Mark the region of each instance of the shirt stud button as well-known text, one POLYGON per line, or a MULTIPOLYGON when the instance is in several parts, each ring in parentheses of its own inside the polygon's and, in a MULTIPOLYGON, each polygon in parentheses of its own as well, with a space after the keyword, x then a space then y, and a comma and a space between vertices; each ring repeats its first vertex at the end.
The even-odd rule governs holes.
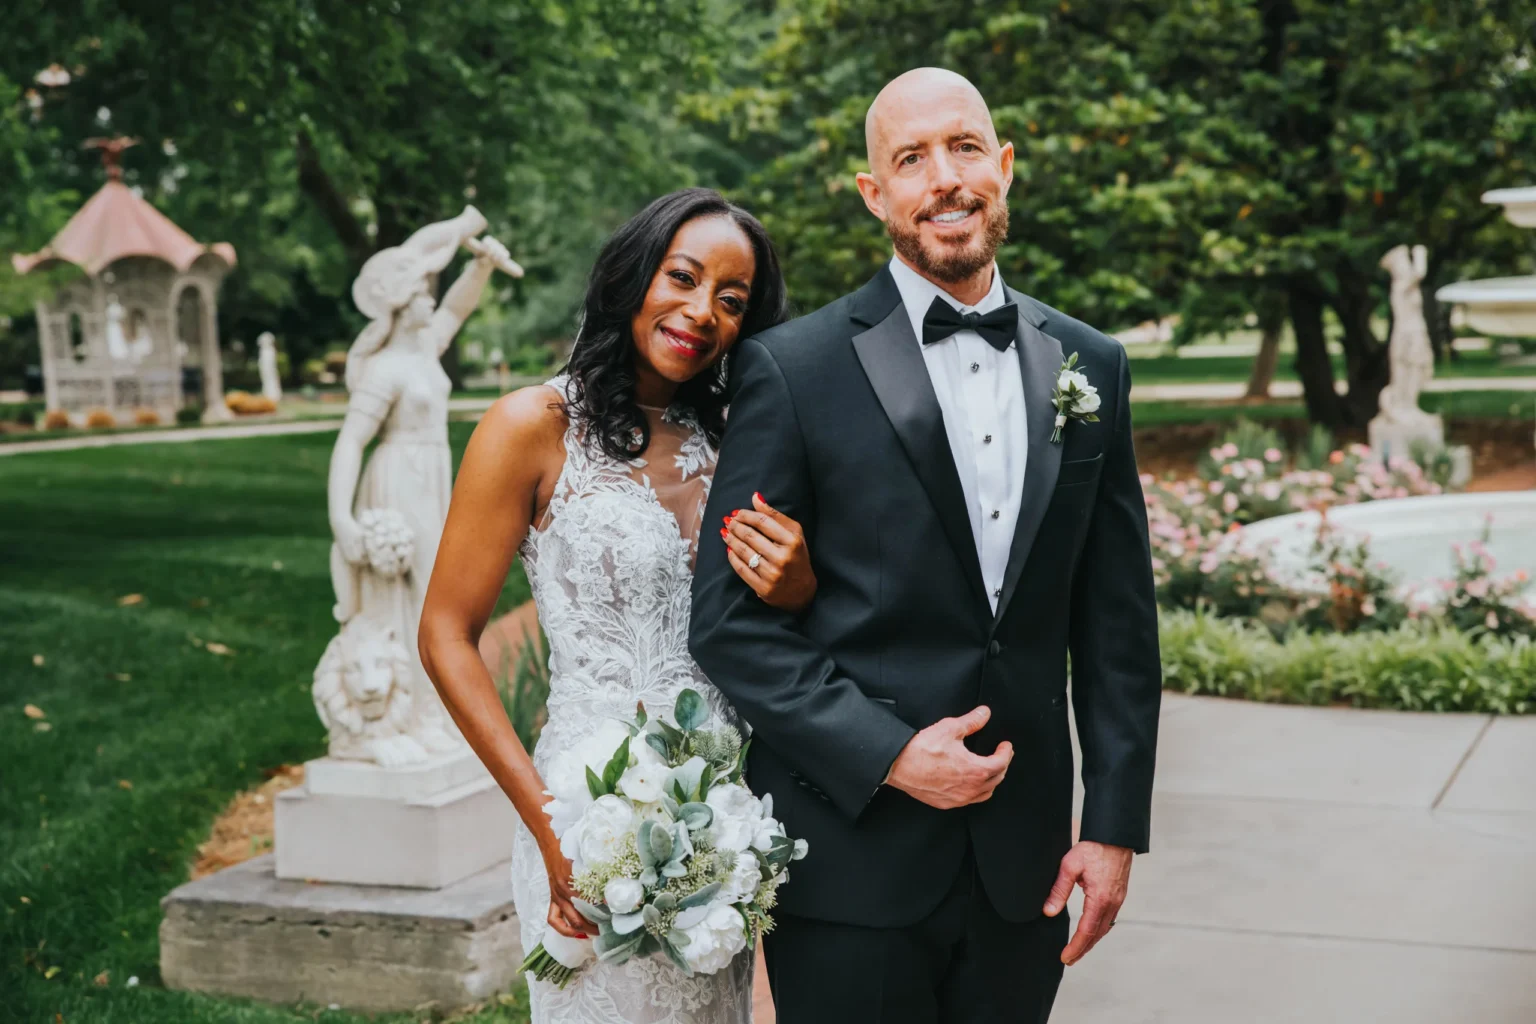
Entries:
POLYGON ((1000 519, 1000 510, 993 510, 991 514, 991 518, 995 520, 1000 519))
POLYGON ((979 372, 980 368, 979 362, 973 362, 970 366, 970 371, 974 373, 979 372))
POLYGON ((1002 588, 998 588, 993 591, 993 595, 994 599, 1000 599, 1002 592, 1002 588))
POLYGON ((988 444, 992 443, 993 435, 989 434, 984 436, 983 441, 984 444, 988 444))

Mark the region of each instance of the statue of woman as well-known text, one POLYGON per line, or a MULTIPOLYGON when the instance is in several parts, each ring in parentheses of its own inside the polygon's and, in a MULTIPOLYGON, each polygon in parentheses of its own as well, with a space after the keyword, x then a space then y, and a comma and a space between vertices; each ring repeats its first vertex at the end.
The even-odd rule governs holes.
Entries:
POLYGON ((422 228, 400 246, 380 251, 366 262, 353 286, 354 303, 371 320, 348 352, 345 377, 350 396, 347 413, 333 451, 328 480, 328 512, 334 539, 330 563, 337 597, 335 616, 344 628, 357 616, 393 631, 408 653, 413 670, 410 734, 430 753, 455 750, 461 742, 416 654, 417 622, 447 513, 451 491, 452 461, 447 429, 450 383, 439 358, 478 303, 493 268, 516 269, 503 246, 492 238, 474 239, 488 223, 472 206, 457 218, 422 228), (440 307, 433 300, 433 283, 462 244, 477 255, 448 291, 440 307), (365 448, 377 436, 379 442, 364 467, 365 448))

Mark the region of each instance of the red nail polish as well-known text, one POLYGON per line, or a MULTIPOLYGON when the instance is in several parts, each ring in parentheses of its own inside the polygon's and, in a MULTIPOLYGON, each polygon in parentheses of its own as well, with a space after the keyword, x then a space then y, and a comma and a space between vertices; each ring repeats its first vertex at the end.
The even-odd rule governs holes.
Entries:
POLYGON ((734 512, 732 515, 724 517, 723 521, 728 527, 734 518, 734 512))
POLYGON ((722 539, 726 539, 728 536, 728 532, 726 529, 722 528, 720 532, 722 539))
POLYGON ((765 500, 759 492, 754 492, 754 499, 760 503, 767 504, 765 500))

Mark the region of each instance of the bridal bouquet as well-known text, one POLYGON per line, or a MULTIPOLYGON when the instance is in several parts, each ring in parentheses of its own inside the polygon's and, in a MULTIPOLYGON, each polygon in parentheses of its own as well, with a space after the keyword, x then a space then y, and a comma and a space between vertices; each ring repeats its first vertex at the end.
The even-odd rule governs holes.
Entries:
POLYGON ((561 987, 592 960, 617 964, 635 956, 664 955, 686 974, 715 974, 773 925, 770 914, 790 862, 806 856, 806 841, 789 839, 772 814, 771 795, 759 800, 741 783, 748 743, 730 726, 709 729, 709 710, 700 694, 690 689, 678 695, 672 722, 650 717, 641 703, 632 722, 606 721, 595 734, 557 755, 546 778, 552 800, 545 806, 564 854, 573 863, 574 904, 599 933, 594 940, 573 940, 550 929, 521 968, 561 987))

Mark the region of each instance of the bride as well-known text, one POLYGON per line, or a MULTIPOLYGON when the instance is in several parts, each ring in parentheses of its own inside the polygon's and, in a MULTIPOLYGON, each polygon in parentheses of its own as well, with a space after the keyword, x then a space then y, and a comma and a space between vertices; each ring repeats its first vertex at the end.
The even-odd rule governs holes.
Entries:
MULTIPOLYGON (((541 774, 553 757, 610 718, 629 719, 638 700, 650 708, 670 708, 684 687, 702 692, 720 717, 736 724, 734 713, 693 662, 687 648, 692 568, 725 415, 725 357, 738 338, 759 332, 786 318, 785 290, 773 246, 759 221, 710 190, 690 189, 659 198, 610 237, 592 270, 582 324, 565 374, 546 384, 501 398, 479 424, 465 452, 425 601, 419 635, 422 660, 457 725, 516 807, 523 823, 513 849, 513 890, 526 950, 540 942, 546 927, 579 938, 588 924, 572 905, 571 871, 543 809, 547 796, 541 774), (521 553, 552 654, 547 723, 531 759, 510 724, 477 646, 515 553, 521 553)), ((743 1024, 751 1020, 752 957, 745 953, 716 975, 690 977, 660 958, 635 958, 617 966, 593 962, 563 989, 531 983, 533 1024, 743 1024)), ((736 513, 719 533, 739 574, 769 604, 794 611, 807 606, 816 588, 798 526, 757 499, 757 508, 736 513)))

